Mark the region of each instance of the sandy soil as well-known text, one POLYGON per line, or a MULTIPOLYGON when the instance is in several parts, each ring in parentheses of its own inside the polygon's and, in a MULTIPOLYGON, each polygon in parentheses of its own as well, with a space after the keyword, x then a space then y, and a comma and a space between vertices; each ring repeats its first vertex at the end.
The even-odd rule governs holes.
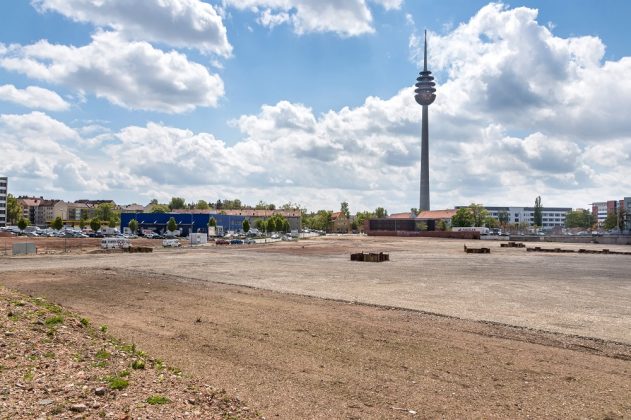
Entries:
MULTIPOLYGON (((111 333, 211 384, 241 398, 268 418, 351 418, 456 417, 513 418, 540 417, 625 418, 631 413, 631 257, 622 255, 534 254, 521 249, 501 249, 498 243, 483 243, 493 249, 490 255, 465 255, 462 246, 482 246, 480 241, 387 238, 335 237, 288 243, 234 247, 210 247, 158 250, 152 254, 68 255, 0 258, 0 284, 53 300, 110 327, 111 333), (391 263, 350 263, 349 251, 390 251, 391 263)), ((599 246, 562 244, 561 248, 603 248, 599 246)), ((628 247, 607 247, 627 251, 628 247)))

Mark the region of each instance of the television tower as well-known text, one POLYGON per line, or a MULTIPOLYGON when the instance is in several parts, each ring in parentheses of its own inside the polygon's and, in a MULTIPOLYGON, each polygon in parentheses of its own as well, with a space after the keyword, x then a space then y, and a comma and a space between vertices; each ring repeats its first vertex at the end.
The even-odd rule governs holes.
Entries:
POLYGON ((427 68, 427 38, 425 30, 424 51, 424 67, 417 80, 415 92, 415 99, 418 104, 422 106, 422 134, 421 157, 420 192, 420 202, 419 211, 426 210, 430 210, 429 181, 429 177, 428 134, 428 106, 433 103, 436 97, 436 93, 434 78, 431 73, 427 68))

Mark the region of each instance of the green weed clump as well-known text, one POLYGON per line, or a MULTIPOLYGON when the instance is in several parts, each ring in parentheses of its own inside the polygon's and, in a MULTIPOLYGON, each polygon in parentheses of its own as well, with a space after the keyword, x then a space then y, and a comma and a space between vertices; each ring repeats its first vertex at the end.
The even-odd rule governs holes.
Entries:
POLYGON ((64 320, 63 316, 59 315, 55 315, 55 316, 50 317, 45 320, 45 324, 51 326, 61 324, 65 321, 64 320))
POLYGON ((122 390, 128 387, 129 385, 129 381, 118 376, 113 376, 106 378, 106 380, 110 389, 115 390, 122 390))
POLYGON ((166 404, 170 402, 170 400, 166 397, 158 395, 154 395, 147 398, 146 402, 151 405, 166 404))

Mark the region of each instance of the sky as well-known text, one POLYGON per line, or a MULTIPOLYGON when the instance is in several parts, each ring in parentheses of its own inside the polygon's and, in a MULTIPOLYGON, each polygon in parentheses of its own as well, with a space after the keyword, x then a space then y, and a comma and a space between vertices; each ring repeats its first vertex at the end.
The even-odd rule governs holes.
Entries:
POLYGON ((437 100, 429 107, 430 151, 430 183, 432 210, 474 203, 489 205, 531 206, 539 195, 543 205, 582 208, 593 202, 631 196, 631 47, 626 17, 631 16, 631 2, 623 0, 525 1, 518 3, 489 3, 472 0, 144 0, 25 0, 4 2, 0 16, 0 176, 9 176, 9 191, 15 195, 32 195, 69 200, 88 198, 113 199, 118 203, 148 203, 153 197, 164 203, 178 195, 189 201, 239 198, 242 202, 295 203, 312 210, 337 210, 345 200, 353 213, 382 206, 394 213, 419 206, 421 108, 413 99, 413 85, 422 65, 422 33, 427 29, 429 66, 437 81, 437 100))

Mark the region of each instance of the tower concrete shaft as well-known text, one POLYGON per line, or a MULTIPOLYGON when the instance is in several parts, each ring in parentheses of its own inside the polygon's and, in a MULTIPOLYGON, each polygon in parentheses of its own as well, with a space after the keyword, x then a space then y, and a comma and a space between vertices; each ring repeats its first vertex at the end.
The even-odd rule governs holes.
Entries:
POLYGON ((429 181, 429 140, 428 117, 428 106, 433 103, 436 97, 436 93, 434 78, 431 73, 427 68, 427 38, 425 33, 424 56, 424 66, 417 80, 415 92, 415 99, 418 104, 422 106, 422 133, 421 156, 420 195, 420 201, 419 210, 430 210, 429 181))
POLYGON ((420 200, 419 211, 424 210, 430 210, 429 176, 429 146, 428 142, 429 138, 428 121, 428 105, 422 105, 422 133, 421 156, 420 193, 420 200))

